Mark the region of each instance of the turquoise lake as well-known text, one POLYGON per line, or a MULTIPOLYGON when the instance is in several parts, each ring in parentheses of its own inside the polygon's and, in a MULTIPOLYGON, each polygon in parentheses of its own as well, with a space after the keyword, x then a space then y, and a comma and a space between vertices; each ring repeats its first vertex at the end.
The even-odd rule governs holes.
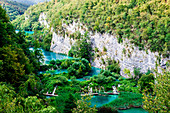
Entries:
POLYGON ((101 107, 101 106, 110 102, 116 99, 117 97, 118 99, 118 95, 111 95, 107 96, 93 96, 91 100, 90 99, 91 105, 92 108, 95 104, 96 106, 97 107, 101 107))
MULTIPOLYGON (((27 34, 34 34, 34 31, 24 31, 26 35, 27 34)), ((21 30, 15 30, 16 34, 17 33, 21 30)))
MULTIPOLYGON (((74 57, 70 57, 62 54, 53 53, 55 52, 46 51, 42 49, 41 48, 42 52, 43 56, 44 54, 44 63, 46 64, 50 64, 48 63, 52 60, 56 60, 57 59, 59 60, 72 58, 74 57)), ((92 67, 92 70, 89 76, 85 76, 87 77, 77 79, 77 80, 82 81, 86 80, 83 78, 90 78, 91 76, 98 75, 100 73, 101 69, 100 68, 92 67)), ((67 70, 50 70, 52 71, 47 71, 44 73, 48 73, 59 74, 64 72, 67 73, 67 70)), ((29 50, 33 50, 33 48, 29 48, 29 50)), ((42 73, 44 72, 39 72, 42 73)))
MULTIPOLYGON (((116 99, 117 97, 118 99, 118 95, 112 95, 108 96, 93 96, 91 100, 90 99, 91 105, 92 106, 96 105, 96 107, 101 107, 101 106, 110 102, 116 99)), ((54 60, 58 59, 60 60, 64 59, 73 58, 65 55, 59 54, 52 52, 46 51, 42 49, 41 49, 44 56, 44 63, 47 64, 48 64, 50 60, 54 60)), ((132 109, 123 110, 119 110, 119 113, 149 113, 144 110, 145 109, 139 108, 130 108, 132 109)), ((96 75, 98 75, 99 74, 101 70, 100 68, 92 67, 92 71, 89 77, 96 75)), ((56 70, 52 72, 56 74, 57 74, 65 72, 67 73, 67 70, 56 70)), ((81 78, 77 80, 81 81, 85 81, 84 80, 83 78, 81 78)), ((33 50, 33 48, 28 48, 31 50, 33 50)), ((27 33, 29 33, 28 31, 27 33)), ((50 71, 49 72, 50 74, 50 71)))
MULTIPOLYGON (((117 97, 118 99, 118 95, 112 95, 108 96, 93 96, 91 100, 90 99, 91 105, 92 106, 96 105, 96 107, 101 107, 101 106, 110 102, 116 99, 117 97)), ((70 57, 65 55, 59 54, 52 52, 46 51, 42 49, 41 49, 44 56, 44 61, 47 65, 48 64, 50 60, 54 60, 58 59, 60 60, 65 59, 72 58, 74 57, 70 57)), ((119 110, 120 113, 147 113, 144 109, 140 108, 130 108, 132 109, 124 110, 119 110)), ((100 68, 92 67, 92 71, 89 77, 88 75, 87 78, 92 76, 97 75, 99 74, 101 70, 100 68)), ((55 70, 53 71, 49 71, 49 73, 59 74, 64 72, 67 73, 67 70, 55 70)), ((82 81, 86 80, 82 78, 76 80, 82 81)), ((31 50, 33 50, 33 48, 28 48, 31 50)))

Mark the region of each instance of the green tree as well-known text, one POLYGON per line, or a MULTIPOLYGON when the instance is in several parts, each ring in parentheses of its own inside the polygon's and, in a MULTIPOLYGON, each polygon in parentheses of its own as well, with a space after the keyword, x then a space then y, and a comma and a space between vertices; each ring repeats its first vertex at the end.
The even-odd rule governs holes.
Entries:
POLYGON ((141 78, 142 74, 140 71, 142 69, 138 68, 134 68, 134 77, 133 78, 137 81, 141 78))
POLYGON ((89 62, 93 55, 92 52, 91 42, 90 42, 85 38, 84 38, 82 39, 81 40, 76 42, 74 45, 73 47, 72 45, 72 47, 68 54, 69 54, 69 56, 77 57, 80 58, 84 58, 88 60, 89 62))
POLYGON ((28 113, 33 112, 37 112, 42 109, 45 108, 45 104, 44 106, 43 103, 42 99, 39 99, 35 96, 29 96, 25 99, 24 100, 24 107, 25 111, 24 112, 28 113))
POLYGON ((4 83, 0 82, 0 111, 1 113, 4 112, 9 112, 7 113, 14 112, 22 112, 23 108, 21 105, 16 103, 17 101, 15 97, 16 93, 14 90, 14 89, 11 85, 4 83))
POLYGON ((0 54, 1 52, 0 59, 2 62, 1 66, 2 66, 1 70, 0 71, 0 79, 1 77, 0 81, 9 82, 12 84, 18 85, 21 84, 21 80, 24 80, 25 75, 24 64, 21 64, 17 57, 19 56, 16 51, 12 50, 11 47, 12 46, 7 47, 4 47, 0 48, 0 54))
POLYGON ((145 100, 143 102, 144 106, 143 104, 144 110, 145 108, 148 112, 157 113, 168 113, 169 111, 169 104, 170 92, 169 94, 170 83, 169 78, 170 80, 170 72, 168 71, 164 71, 161 73, 155 72, 156 74, 155 83, 156 84, 152 83, 151 84, 153 88, 153 93, 146 93, 146 92, 142 95, 144 95, 143 99, 145 100))
POLYGON ((150 74, 146 74, 142 75, 142 76, 138 81, 139 86, 141 91, 145 90, 146 88, 148 91, 152 91, 152 85, 151 87, 150 83, 154 83, 154 76, 151 72, 150 74))
POLYGON ((85 97, 85 100, 82 96, 81 100, 78 100, 76 103, 77 107, 75 108, 73 108, 72 113, 96 113, 97 111, 96 106, 92 107, 90 107, 91 103, 86 101, 90 101, 92 99, 89 97, 85 97))
POLYGON ((106 70, 101 74, 107 77, 110 76, 112 76, 111 72, 108 70, 106 70))
POLYGON ((71 110, 76 107, 75 101, 76 101, 73 95, 71 94, 69 94, 68 98, 65 102, 65 104, 64 113, 72 113, 71 110))

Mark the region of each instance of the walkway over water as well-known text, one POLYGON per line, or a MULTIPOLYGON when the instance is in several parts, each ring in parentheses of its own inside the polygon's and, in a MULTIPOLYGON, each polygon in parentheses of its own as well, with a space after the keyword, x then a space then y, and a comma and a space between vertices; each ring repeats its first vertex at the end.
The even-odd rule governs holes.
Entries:
MULTIPOLYGON (((95 105, 97 106, 95 107, 101 107, 101 106, 110 102, 116 99, 117 97, 118 99, 118 95, 110 95, 108 96, 93 96, 90 102, 91 102, 91 107, 95 105)), ((65 55, 59 54, 52 52, 46 51, 42 49, 43 54, 45 58, 44 59, 46 64, 50 63, 49 62, 49 61, 58 59, 60 60, 65 59, 72 58, 74 57, 70 57, 65 55)), ((141 108, 130 108, 132 109, 124 110, 119 110, 120 113, 147 113, 146 111, 141 108)), ((91 76, 96 75, 98 75, 99 74, 101 69, 93 67, 92 66, 92 70, 93 70, 91 74, 91 76)), ((45 93, 45 95, 49 97, 50 96, 59 96, 53 93, 51 94, 45 93)), ((56 70, 56 74, 58 74, 65 71, 67 72, 67 70, 56 70)), ((83 78, 81 78, 77 80, 81 81, 85 81, 84 80, 83 78)), ((28 48, 31 50, 33 50, 33 48, 28 48)))

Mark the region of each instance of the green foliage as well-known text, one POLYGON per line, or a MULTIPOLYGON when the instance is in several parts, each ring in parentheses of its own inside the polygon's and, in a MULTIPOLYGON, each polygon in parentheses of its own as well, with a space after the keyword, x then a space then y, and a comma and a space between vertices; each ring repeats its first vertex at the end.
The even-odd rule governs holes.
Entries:
POLYGON ((151 74, 146 74, 142 75, 142 76, 138 81, 138 85, 139 83, 140 89, 141 91, 145 90, 152 91, 153 87, 152 89, 151 83, 154 83, 154 74, 150 73, 151 74))
POLYGON ((48 51, 50 50, 51 43, 52 37, 52 33, 50 32, 51 33, 47 33, 44 37, 43 35, 43 39, 41 40, 43 40, 41 44, 42 48, 48 51))
POLYGON ((29 77, 24 83, 19 86, 19 92, 20 96, 26 96, 24 97, 29 96, 36 96, 42 94, 43 85, 40 81, 40 78, 34 75, 29 75, 29 77))
POLYGON ((125 79, 121 76, 117 79, 120 81, 124 80, 125 79))
POLYGON ((110 76, 112 76, 111 72, 107 70, 106 70, 101 74, 107 77, 110 76))
POLYGON ((62 34, 64 30, 61 22, 65 22, 67 25, 78 19, 87 29, 93 33, 97 31, 101 33, 105 33, 116 34, 119 42, 123 42, 124 39, 127 38, 131 40, 131 42, 138 46, 141 50, 145 48, 154 51, 163 52, 164 56, 167 56, 166 52, 170 49, 166 46, 169 45, 169 24, 169 5, 167 1, 156 0, 145 0, 141 1, 132 0, 134 1, 116 0, 105 0, 101 1, 97 0, 82 0, 82 2, 73 0, 62 0, 55 2, 54 1, 43 3, 44 4, 39 4, 35 6, 31 6, 25 13, 31 18, 25 21, 25 15, 19 17, 13 21, 15 28, 20 28, 32 30, 33 28, 33 23, 38 22, 35 21, 41 12, 47 12, 47 19, 49 23, 50 21, 50 26, 54 28, 56 31, 60 31, 62 34))
POLYGON ((144 106, 143 104, 144 109, 145 109, 149 112, 153 112, 168 113, 169 111, 169 100, 170 96, 169 91, 170 83, 169 78, 170 80, 170 75, 169 71, 162 70, 164 71, 162 73, 154 72, 156 73, 155 84, 153 83, 151 83, 151 85, 153 88, 153 92, 151 93, 146 92, 142 95, 144 95, 143 99, 145 100, 143 102, 144 106))
MULTIPOLYGON (((17 105, 13 103, 17 102, 15 101, 17 100, 13 100, 14 99, 16 92, 15 92, 13 87, 4 83, 0 83, 0 112, 11 111, 15 112, 14 108, 17 107, 17 105), (12 103, 12 100, 14 101, 12 103)), ((18 107, 19 110, 19 108, 20 106, 18 106, 18 107)))
POLYGON ((126 80, 126 79, 121 81, 118 83, 122 85, 119 87, 118 88, 119 91, 123 91, 130 92, 139 93, 139 87, 136 87, 136 82, 135 82, 128 80, 126 80))
POLYGON ((1 4, 2 4, 2 8, 6 10, 8 15, 9 15, 11 21, 15 19, 17 19, 15 18, 19 15, 25 14, 24 13, 27 9, 29 6, 29 5, 24 4, 12 1, 2 0, 1 1, 0 5, 1 4))
POLYGON ((68 78, 72 77, 70 76, 75 76, 76 78, 80 78, 84 76, 87 76, 91 71, 91 66, 88 60, 84 58, 80 59, 82 58, 73 58, 71 59, 67 59, 59 60, 53 61, 55 60, 50 61, 50 62, 49 66, 45 66, 47 70, 48 69, 52 68, 57 69, 57 68, 60 69, 67 69, 68 73, 68 78))
POLYGON ((134 68, 134 77, 132 77, 136 80, 139 80, 141 78, 142 74, 140 71, 140 68, 134 68))
POLYGON ((43 105, 43 101, 40 99, 39 99, 35 96, 28 96, 25 100, 24 105, 25 109, 29 110, 26 112, 37 112, 46 106, 43 105))
POLYGON ((105 81, 106 77, 103 75, 97 75, 93 77, 93 81, 97 83, 102 85, 103 84, 107 81, 105 81))
POLYGON ((97 113, 117 113, 119 112, 115 109, 110 107, 103 106, 99 108, 96 109, 98 110, 97 113))
POLYGON ((68 85, 68 79, 63 75, 53 75, 55 76, 44 74, 42 81, 42 82, 44 85, 44 90, 45 94, 48 90, 48 92, 52 92, 54 89, 54 87, 59 86, 64 86, 68 85))
POLYGON ((70 56, 78 58, 84 58, 88 60, 89 62, 92 57, 93 56, 92 51, 91 43, 86 39, 84 38, 82 39, 81 40, 76 42, 71 48, 68 54, 70 56))
POLYGON ((86 97, 84 98, 82 97, 80 101, 79 99, 76 103, 77 107, 75 108, 73 108, 72 113, 96 113, 97 110, 95 106, 93 107, 88 107, 92 104, 86 101, 90 101, 90 97, 86 97))
POLYGON ((1 59, 3 64, 1 65, 2 67, 0 71, 0 78, 1 78, 0 80, 5 82, 6 81, 7 81, 13 84, 20 84, 20 83, 23 78, 24 81, 25 75, 24 64, 20 62, 18 58, 19 56, 15 50, 13 50, 9 47, 3 47, 1 48, 0 49, 0 54, 1 52, 0 59, 1 59))
POLYGON ((143 102, 142 96, 143 95, 138 93, 124 92, 120 92, 119 96, 120 97, 116 99, 109 103, 103 106, 110 107, 114 107, 118 109, 123 109, 121 108, 126 109, 127 109, 127 108, 135 106, 135 107, 139 106, 138 107, 142 105, 142 100, 143 102))
MULTIPOLYGON (((114 76, 109 76, 107 77, 103 75, 100 74, 92 77, 91 76, 90 83, 91 81, 93 85, 92 86, 94 89, 96 85, 97 87, 100 86, 104 86, 106 90, 107 89, 110 89, 108 90, 112 89, 112 86, 116 84, 116 78, 112 77, 114 76)), ((89 84, 88 82, 87 85, 89 84)))
POLYGON ((112 76, 116 78, 117 80, 120 76, 120 75, 113 72, 112 71, 112 76))
POLYGON ((5 112, 9 113, 13 112, 22 113, 39 112, 43 111, 45 112, 50 111, 54 113, 54 111, 56 111, 54 107, 48 106, 46 109, 46 106, 43 101, 42 99, 39 99, 35 96, 29 96, 26 98, 24 98, 19 95, 18 96, 16 92, 15 92, 13 87, 8 84, 2 83, 0 83, 0 112, 5 112))
POLYGON ((107 51, 106 47, 103 47, 103 51, 106 52, 107 52, 107 51))
POLYGON ((84 76, 88 75, 91 70, 91 66, 89 64, 88 60, 87 60, 83 58, 81 61, 82 62, 75 62, 67 69, 68 71, 68 75, 71 76, 75 76, 76 78, 80 78, 84 76))
POLYGON ((114 60, 111 60, 109 57, 107 60, 107 65, 109 65, 105 68, 111 72, 113 72, 119 74, 120 74, 120 68, 119 63, 114 60))
POLYGON ((75 99, 73 95, 71 94, 69 94, 69 96, 67 100, 65 102, 65 107, 63 112, 66 113, 71 113, 71 110, 77 106, 75 103, 76 100, 75 99))
POLYGON ((107 69, 111 72, 115 72, 114 73, 120 74, 120 65, 119 67, 118 63, 114 63, 116 64, 112 64, 108 66, 107 65, 107 69))
POLYGON ((24 35, 22 32, 20 32, 16 34, 14 29, 10 22, 9 21, 4 10, 3 10, 0 5, 0 27, 1 25, 0 34, 1 39, 0 41, 1 45, 0 46, 0 53, 1 51, 0 58, 1 64, 0 73, 1 81, 6 81, 4 82, 10 83, 16 86, 18 86, 24 81, 27 79, 27 75, 25 74, 29 74, 32 72, 37 72, 39 68, 40 62, 40 61, 42 57, 39 50, 36 50, 37 46, 38 48, 38 44, 39 43, 35 42, 35 51, 33 52, 29 51, 28 46, 25 40, 24 35), (34 69, 33 67, 34 65, 34 69))

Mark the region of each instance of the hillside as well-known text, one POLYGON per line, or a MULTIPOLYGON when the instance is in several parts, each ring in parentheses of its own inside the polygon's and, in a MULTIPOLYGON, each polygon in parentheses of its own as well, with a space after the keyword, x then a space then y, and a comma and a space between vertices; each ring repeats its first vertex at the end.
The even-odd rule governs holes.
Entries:
POLYGON ((169 6, 169 1, 153 0, 141 0, 137 1, 133 0, 129 1, 124 0, 118 1, 120 0, 80 0, 82 1, 74 0, 62 0, 58 2, 54 0, 50 1, 52 2, 42 3, 31 7, 25 12, 26 13, 12 22, 17 29, 22 28, 20 29, 32 30, 35 26, 35 22, 37 24, 40 13, 43 12, 47 14, 47 18, 46 19, 50 25, 56 31, 63 31, 62 22, 64 22, 68 25, 72 23, 73 21, 82 23, 88 30, 94 32, 96 31, 102 33, 116 34, 120 43, 125 39, 129 39, 131 42, 140 47, 141 50, 145 48, 149 49, 152 51, 158 51, 162 54, 166 54, 170 49, 167 45, 169 45, 170 41, 170 27, 169 23, 170 19, 169 17, 170 13, 169 6), (29 19, 25 20, 25 17, 29 19))
POLYGON ((24 13, 27 9, 27 8, 30 6, 22 3, 19 3, 14 1, 4 0, 0 0, 0 4, 2 7, 2 8, 6 10, 8 15, 9 15, 11 21, 15 19, 17 19, 15 18, 19 15, 25 14, 24 13))
POLYGON ((31 5, 36 4, 42 2, 49 1, 51 0, 11 0, 9 1, 14 1, 26 4, 31 5))

